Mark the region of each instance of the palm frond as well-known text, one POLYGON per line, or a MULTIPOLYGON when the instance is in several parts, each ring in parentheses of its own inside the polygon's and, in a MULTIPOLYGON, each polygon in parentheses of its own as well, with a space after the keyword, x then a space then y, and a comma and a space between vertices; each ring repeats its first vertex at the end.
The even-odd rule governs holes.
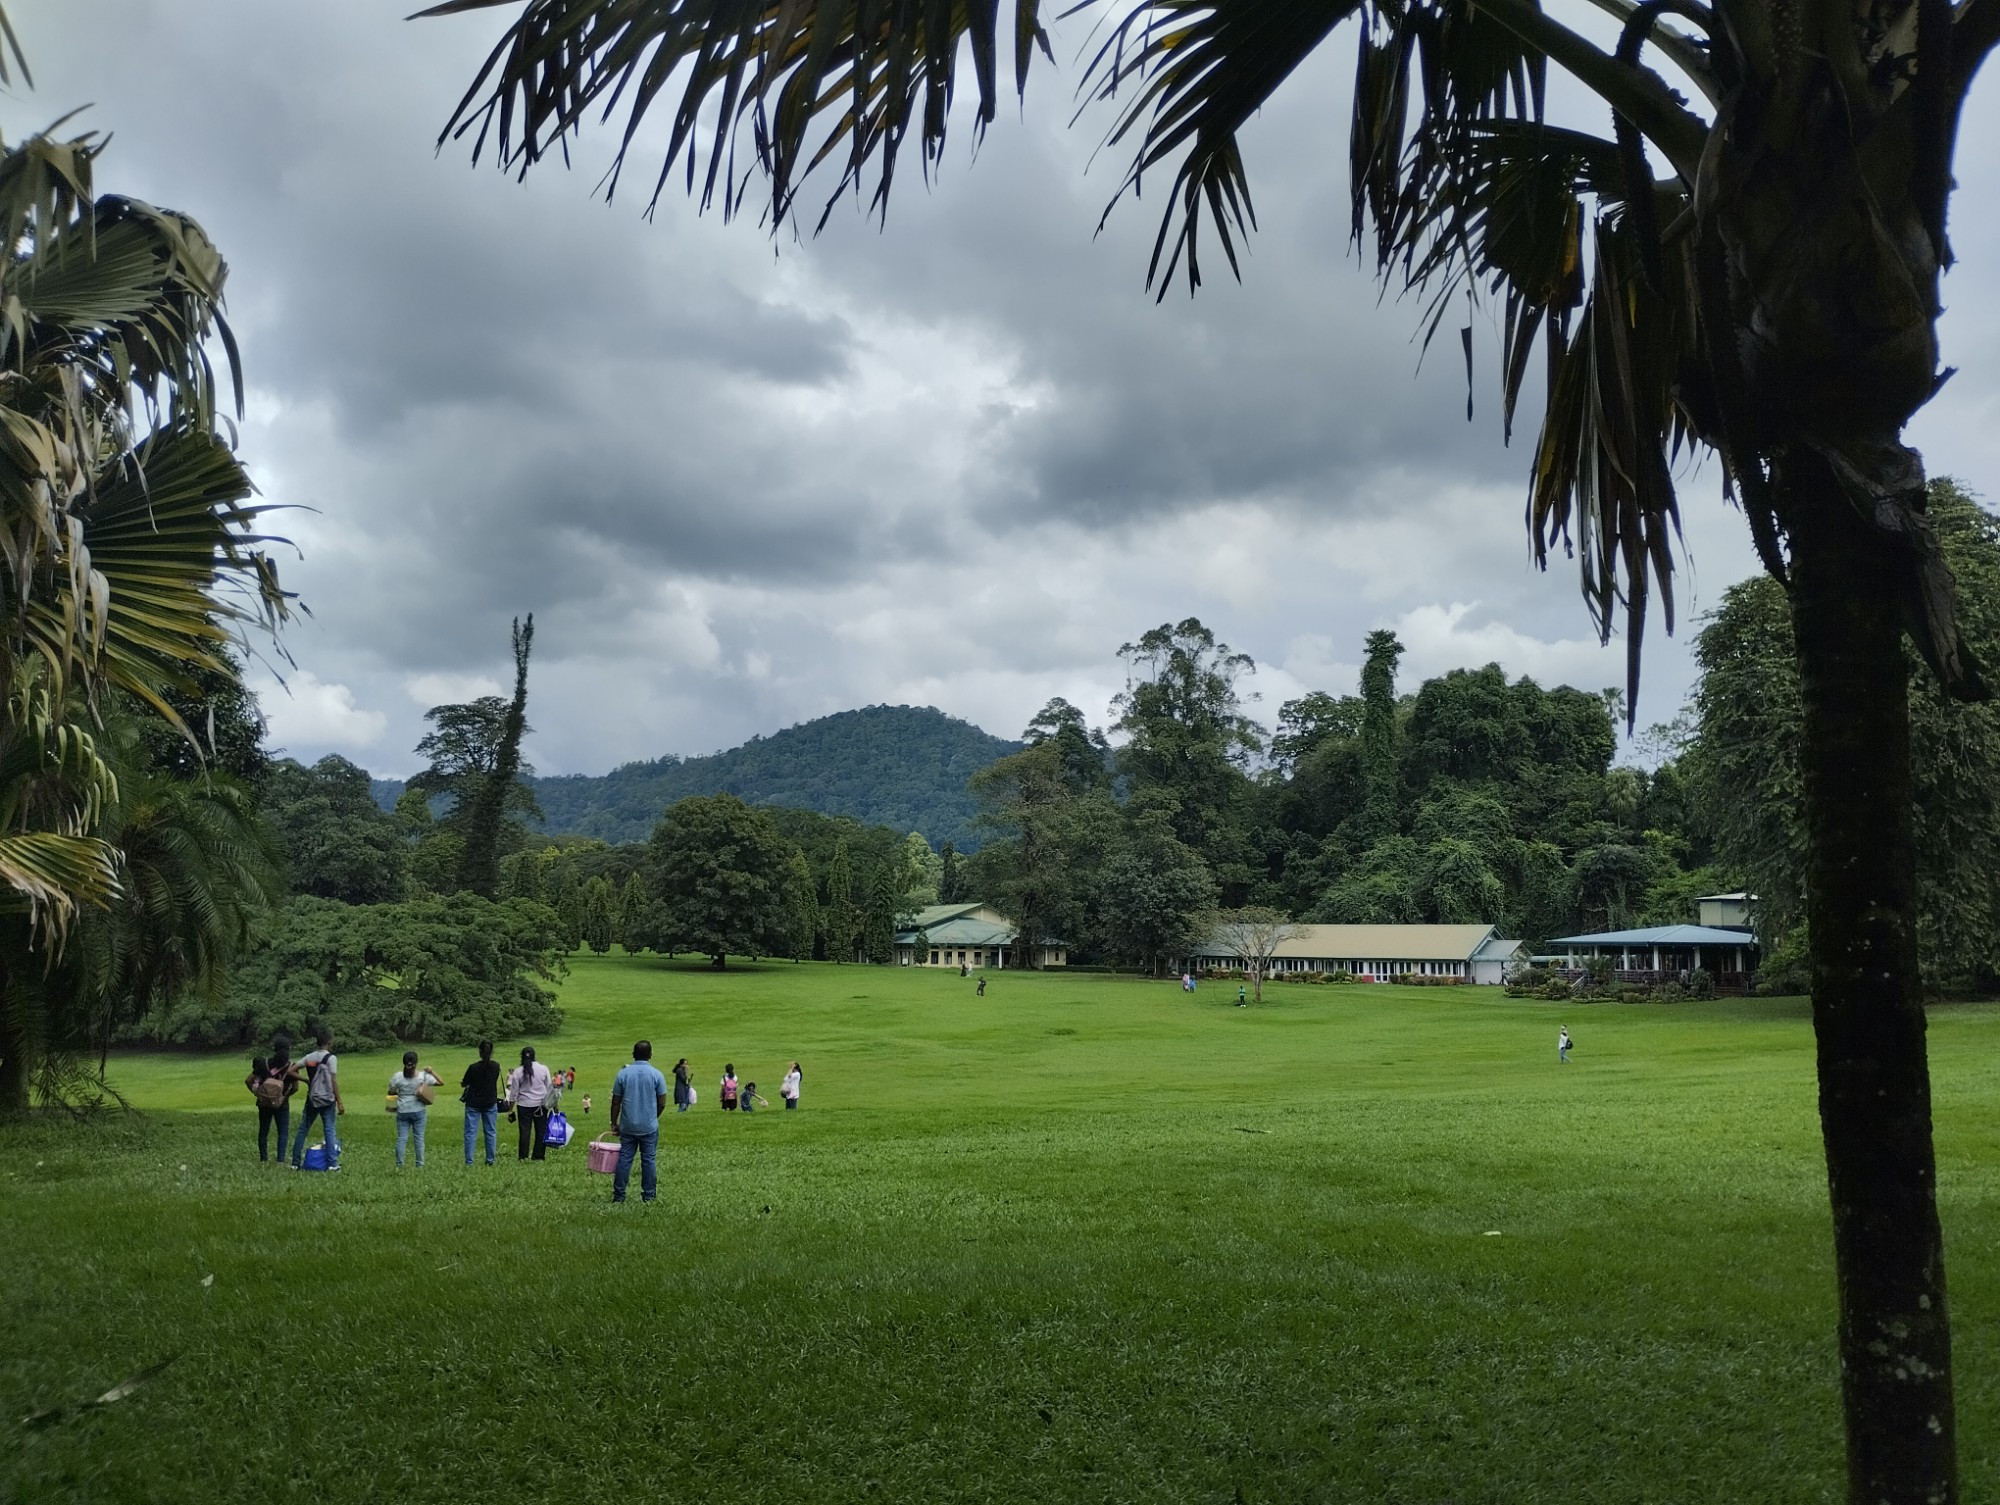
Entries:
POLYGON ((1239 269, 1236 240, 1253 228, 1255 218, 1236 134, 1341 22, 1359 13, 1365 0, 1283 0, 1279 3, 1225 5, 1208 0, 1156 0, 1131 8, 1110 30, 1085 72, 1084 90, 1102 102, 1130 93, 1109 136, 1110 145, 1136 139, 1133 162, 1115 198, 1140 193, 1145 176, 1175 157, 1180 158, 1148 268, 1148 282, 1163 296, 1185 257, 1190 289, 1200 284, 1199 233, 1204 206, 1232 271, 1239 269))
MULTIPOLYGON (((472 134, 475 161, 491 136, 500 165, 522 174, 577 131, 594 110, 607 122, 623 110, 624 128, 605 191, 614 193, 645 117, 671 102, 670 137, 648 207, 651 212, 678 164, 705 207, 719 196, 725 216, 741 212, 750 168, 760 166, 770 180, 769 219, 774 229, 793 214, 797 188, 816 165, 839 155, 843 168, 827 207, 849 189, 859 192, 871 158, 879 164, 870 204, 885 210, 901 146, 914 123, 926 171, 940 159, 964 44, 969 44, 980 131, 994 118, 998 98, 999 0, 712 0, 700 5, 656 0, 530 0, 496 46, 448 121, 439 143, 472 134), (747 128, 755 161, 736 162, 738 136, 747 128)), ((1016 89, 1024 88, 1034 50, 1049 51, 1039 0, 1013 0, 1013 67, 1016 89)), ((519 0, 445 0, 416 14, 435 18, 487 9, 519 0)))

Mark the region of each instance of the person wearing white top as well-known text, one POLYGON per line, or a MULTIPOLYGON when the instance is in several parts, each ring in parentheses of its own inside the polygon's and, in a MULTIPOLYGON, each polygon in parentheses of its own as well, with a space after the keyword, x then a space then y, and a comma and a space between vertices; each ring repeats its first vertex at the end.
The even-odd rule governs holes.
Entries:
POLYGON ((521 1052, 521 1064, 509 1076, 507 1087, 509 1118, 519 1124, 518 1153, 520 1159, 545 1160, 547 1130, 554 1090, 550 1069, 538 1062, 533 1046, 524 1046, 521 1052))
POLYGON ((395 1162, 400 1169, 403 1165, 406 1147, 414 1137, 416 1167, 423 1168, 425 1161, 425 1141, 427 1110, 440 1079, 428 1069, 419 1066, 417 1052, 410 1050, 404 1053, 402 1070, 391 1077, 388 1088, 397 1128, 395 1162))
POLYGON ((1572 1047, 1572 1041, 1566 1026, 1559 1026, 1558 1048, 1559 1052, 1559 1064, 1567 1064, 1568 1054, 1572 1047))
POLYGON ((799 1104, 800 1089, 802 1076, 800 1063, 795 1061, 783 1079, 781 1086, 781 1096, 786 1110, 796 1110, 799 1104))

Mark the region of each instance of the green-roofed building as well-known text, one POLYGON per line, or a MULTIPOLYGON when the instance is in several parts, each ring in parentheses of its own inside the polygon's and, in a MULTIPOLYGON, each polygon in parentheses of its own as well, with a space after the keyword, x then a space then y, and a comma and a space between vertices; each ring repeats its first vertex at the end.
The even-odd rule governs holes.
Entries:
MULTIPOLYGON (((1023 966, 1016 927, 989 904, 973 902, 925 907, 907 920, 896 936, 897 963, 903 965, 1004 969, 1023 966)), ((1066 946, 1057 940, 1041 945, 1039 967, 1061 967, 1067 964, 1066 946)))

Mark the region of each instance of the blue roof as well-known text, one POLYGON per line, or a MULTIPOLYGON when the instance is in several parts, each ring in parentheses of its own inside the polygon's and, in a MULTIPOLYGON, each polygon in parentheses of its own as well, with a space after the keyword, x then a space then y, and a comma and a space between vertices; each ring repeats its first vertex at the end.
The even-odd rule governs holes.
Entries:
POLYGON ((1683 946, 1757 945, 1754 933, 1744 930, 1684 924, 1554 938, 1550 944, 1572 946, 1595 945, 1635 946, 1640 945, 1683 946))

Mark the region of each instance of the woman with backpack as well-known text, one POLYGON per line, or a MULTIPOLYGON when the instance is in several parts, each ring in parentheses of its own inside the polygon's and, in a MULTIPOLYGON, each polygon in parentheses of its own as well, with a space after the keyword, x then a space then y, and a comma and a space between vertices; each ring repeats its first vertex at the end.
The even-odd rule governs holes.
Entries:
POLYGON ((258 1057, 252 1059, 250 1073, 245 1082, 257 1104, 259 1118, 258 1141, 260 1162, 267 1161, 270 1131, 274 1123, 278 1132, 278 1161, 284 1161, 289 1135, 289 1113, 286 1072, 274 1069, 270 1058, 258 1057))
POLYGON ((720 1081, 720 1105, 723 1111, 737 1111, 739 1086, 732 1063, 725 1065, 725 1072, 720 1081))
POLYGON ((555 1089, 550 1069, 538 1062, 532 1045, 521 1049, 520 1064, 508 1077, 507 1092, 509 1121, 519 1123, 518 1156, 521 1160, 545 1160, 547 1130, 555 1089))
POLYGON ((399 1169, 403 1166, 406 1145, 413 1135, 415 1143, 415 1166, 422 1168, 425 1162, 425 1133, 428 1107, 435 1099, 435 1089, 442 1081, 434 1073, 418 1065, 418 1053, 406 1049, 401 1070, 390 1078, 388 1088, 397 1128, 395 1163, 399 1169))

